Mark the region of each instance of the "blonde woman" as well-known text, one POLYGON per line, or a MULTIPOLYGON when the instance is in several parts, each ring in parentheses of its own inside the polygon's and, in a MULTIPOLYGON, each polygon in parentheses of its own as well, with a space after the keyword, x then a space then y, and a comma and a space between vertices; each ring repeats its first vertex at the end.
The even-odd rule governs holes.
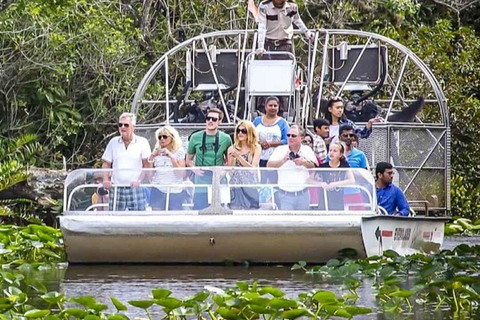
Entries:
POLYGON ((168 210, 182 210, 183 196, 183 190, 181 186, 186 171, 180 170, 170 170, 173 168, 181 168, 185 167, 185 159, 186 153, 182 146, 182 142, 176 129, 170 126, 164 126, 156 131, 155 135, 156 139, 156 145, 154 150, 148 160, 156 168, 167 168, 160 170, 156 170, 151 183, 163 185, 158 187, 152 188, 150 198, 150 205, 153 210, 166 210, 166 203, 167 193, 169 193, 169 203, 168 210))
MULTIPOLYGON (((235 167, 253 168, 259 166, 261 152, 261 148, 256 130, 252 122, 243 120, 239 122, 235 130, 234 139, 234 145, 229 148, 227 152, 227 162, 228 166, 235 167)), ((246 209, 255 209, 259 207, 258 198, 258 193, 257 188, 249 187, 232 188, 231 192, 232 196, 231 207, 237 209, 241 208, 246 209)), ((235 170, 232 174, 229 184, 258 184, 257 171, 248 170, 235 170)))

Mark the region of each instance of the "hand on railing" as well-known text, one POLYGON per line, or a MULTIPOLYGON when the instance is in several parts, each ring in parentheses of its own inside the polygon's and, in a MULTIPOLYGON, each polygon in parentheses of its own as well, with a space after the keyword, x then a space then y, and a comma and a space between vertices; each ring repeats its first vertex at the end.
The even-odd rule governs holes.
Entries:
POLYGON ((109 189, 112 188, 112 182, 108 180, 109 181, 105 181, 103 182, 103 186, 105 189, 109 189))
POLYGON ((260 48, 256 50, 255 53, 256 55, 263 56, 265 54, 266 50, 262 48, 260 50, 260 48))
POLYGON ((195 175, 202 176, 205 174, 205 171, 198 167, 192 167, 191 170, 195 175))

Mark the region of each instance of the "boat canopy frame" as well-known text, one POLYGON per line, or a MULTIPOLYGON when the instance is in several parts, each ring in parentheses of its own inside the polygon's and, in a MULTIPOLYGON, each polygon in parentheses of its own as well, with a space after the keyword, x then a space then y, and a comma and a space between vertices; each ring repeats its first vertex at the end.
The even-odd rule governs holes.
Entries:
MULTIPOLYGON (((375 124, 370 138, 361 141, 360 147, 373 167, 382 160, 393 163, 398 173, 397 183, 404 191, 416 210, 446 215, 450 209, 450 132, 447 100, 440 84, 428 66, 410 49, 394 40, 378 34, 357 30, 335 29, 309 30, 315 35, 313 42, 307 43, 296 30, 294 37, 295 48, 308 48, 295 55, 297 59, 296 88, 292 101, 295 107, 294 114, 289 113, 283 114, 290 123, 296 123, 310 129, 313 118, 318 118, 324 113, 321 104, 323 99, 344 96, 353 92, 352 86, 378 86, 366 90, 371 93, 379 88, 380 95, 373 100, 383 114, 386 121, 375 124), (380 80, 361 81, 362 74, 358 70, 365 70, 365 59, 376 49, 379 53, 377 70, 384 70, 384 77, 380 80), (424 95, 421 104, 426 106, 421 115, 416 113, 408 121, 392 117, 419 102, 418 95, 424 95), (353 58, 347 61, 351 65, 338 80, 334 74, 344 56, 349 54, 353 58), (385 59, 383 66, 381 59, 385 59)), ((179 107, 197 99, 188 97, 196 90, 191 85, 180 99, 174 98, 175 84, 192 82, 195 65, 186 62, 184 71, 178 72, 179 60, 189 61, 196 51, 204 54, 213 82, 209 89, 217 96, 218 106, 228 115, 230 111, 226 97, 226 89, 220 81, 221 71, 217 74, 218 67, 216 55, 223 50, 233 50, 237 52, 238 64, 238 79, 235 89, 233 117, 227 116, 220 128, 229 131, 242 119, 252 120, 256 116, 255 105, 247 102, 253 95, 248 92, 247 56, 256 50, 257 32, 249 29, 217 31, 196 36, 175 46, 155 62, 142 79, 135 93, 131 106, 131 112, 139 115, 140 120, 147 113, 140 111, 145 107, 161 109, 164 117, 156 117, 154 122, 139 123, 136 128, 154 144, 153 131, 161 125, 170 124, 178 129, 185 145, 191 133, 204 128, 204 123, 181 123, 175 115, 179 107), (156 83, 160 77, 160 93, 149 97, 148 88, 156 83), (245 103, 240 104, 243 91, 245 95, 245 103), (182 80, 173 79, 181 74, 182 80)), ((360 126, 363 121, 356 121, 360 126)))

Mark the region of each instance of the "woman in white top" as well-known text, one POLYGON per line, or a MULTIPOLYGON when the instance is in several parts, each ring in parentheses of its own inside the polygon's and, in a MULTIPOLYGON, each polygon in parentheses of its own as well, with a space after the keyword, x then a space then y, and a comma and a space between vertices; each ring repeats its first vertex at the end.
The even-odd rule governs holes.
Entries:
POLYGON ((181 168, 185 167, 185 158, 186 154, 182 146, 182 143, 177 130, 170 126, 164 126, 156 131, 156 145, 154 150, 148 160, 154 167, 160 169, 155 171, 152 181, 153 184, 158 184, 162 186, 152 188, 149 203, 153 210, 166 210, 167 195, 169 193, 168 210, 182 210, 183 196, 183 189, 181 186, 185 174, 185 170, 172 170, 172 168, 181 168))

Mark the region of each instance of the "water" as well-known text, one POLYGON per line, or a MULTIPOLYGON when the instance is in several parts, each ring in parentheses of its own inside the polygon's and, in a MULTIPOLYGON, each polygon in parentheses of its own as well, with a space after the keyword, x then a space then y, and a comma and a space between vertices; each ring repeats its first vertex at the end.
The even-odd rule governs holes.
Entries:
MULTIPOLYGON (((289 298, 295 298, 300 292, 306 292, 316 289, 325 289, 330 290, 340 295, 346 292, 340 284, 335 284, 320 282, 317 277, 306 274, 302 271, 291 271, 289 266, 232 266, 174 265, 72 265, 65 269, 53 269, 47 272, 36 273, 31 276, 40 278, 47 283, 48 290, 55 290, 66 293, 68 297, 87 295, 94 296, 100 301, 109 305, 112 312, 114 308, 110 301, 110 297, 115 297, 125 304, 130 300, 148 299, 151 295, 151 290, 157 288, 165 288, 171 290, 173 296, 180 298, 192 295, 204 289, 206 285, 213 286, 225 289, 234 287, 237 281, 258 282, 261 286, 270 285, 282 289, 289 298)), ((374 310, 372 314, 353 318, 364 320, 368 319, 385 320, 395 319, 410 320, 418 319, 431 320, 440 320, 455 319, 450 311, 434 311, 434 306, 422 307, 416 307, 411 314, 394 315, 390 314, 382 314, 375 298, 375 291, 370 280, 366 279, 357 291, 360 297, 356 305, 370 307, 374 310)), ((478 243, 480 238, 447 238, 444 244, 444 248, 452 248, 461 243, 478 243)), ((144 311, 130 306, 126 314, 132 318, 137 317, 145 317, 144 311)), ((153 306, 152 310, 159 320, 160 307, 153 306)), ((469 319, 478 319, 476 316, 469 319)))

